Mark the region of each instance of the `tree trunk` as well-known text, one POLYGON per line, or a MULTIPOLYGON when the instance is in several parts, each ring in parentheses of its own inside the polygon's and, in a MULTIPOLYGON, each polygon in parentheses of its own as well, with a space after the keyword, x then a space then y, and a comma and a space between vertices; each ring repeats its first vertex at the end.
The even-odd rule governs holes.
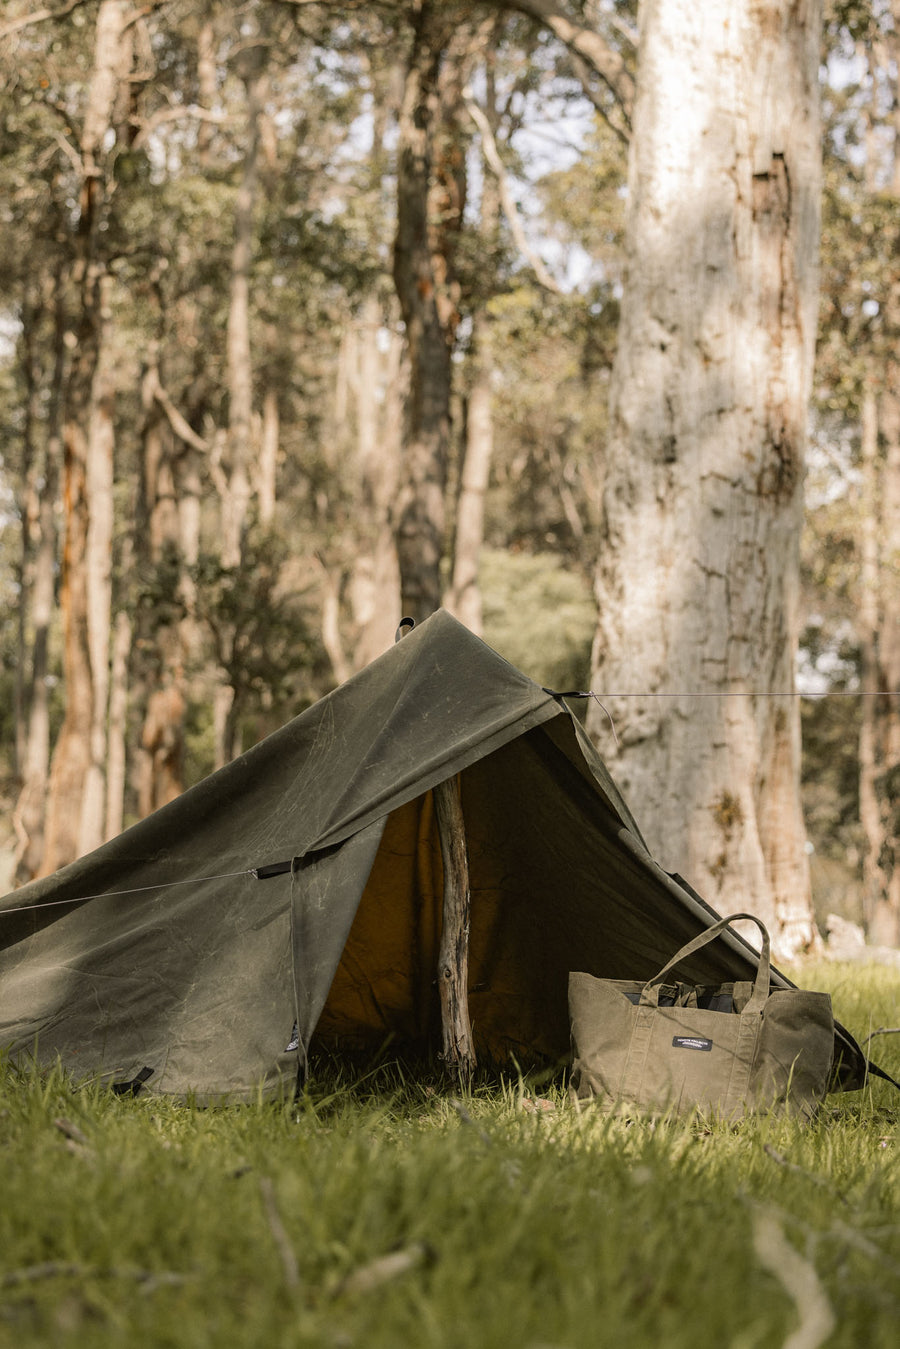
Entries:
MULTIPOLYGON (((465 443, 456 515, 451 587, 445 603, 449 611, 477 635, 482 635, 482 600, 479 582, 479 567, 484 538, 484 508, 493 457, 493 405, 492 388, 495 368, 492 335, 492 321, 487 310, 487 293, 473 319, 471 378, 468 394, 465 443)), ((485 173, 482 189, 480 228, 486 254, 491 249, 500 225, 501 184, 497 175, 504 170, 495 146, 496 122, 496 93, 491 49, 486 64, 487 114, 481 114, 482 136, 490 141, 494 158, 494 173, 485 173)))
POLYGON ((277 474, 280 431, 280 420, 277 391, 274 386, 267 385, 263 398, 263 407, 260 432, 260 450, 257 475, 257 494, 260 525, 265 529, 271 528, 274 521, 277 492, 277 474))
MULTIPOLYGON (((241 563, 252 492, 251 477, 253 418, 253 371, 250 325, 250 294, 261 147, 261 123, 267 79, 265 71, 266 48, 262 43, 244 48, 239 57, 247 97, 246 140, 235 207, 229 307, 226 337, 229 403, 224 465, 220 464, 216 480, 221 502, 220 561, 224 569, 238 569, 241 563)), ((235 691, 223 669, 213 694, 214 764, 217 769, 234 758, 240 747, 239 718, 240 710, 235 704, 235 691)), ((219 635, 226 648, 234 641, 233 626, 223 621, 219 635)))
POLYGON ((860 816, 865 835, 864 887, 868 935, 874 944, 900 947, 900 695, 900 584, 895 561, 900 554, 900 363, 888 356, 884 368, 885 382, 879 397, 869 394, 863 431, 863 469, 865 500, 861 565, 863 686, 864 696, 860 749, 860 816))
MULTIPOLYGON (((865 914, 870 941, 877 945, 900 946, 900 584, 897 567, 900 556, 900 365, 896 353, 900 327, 900 284, 895 280, 881 301, 882 345, 867 363, 868 381, 864 392, 861 435, 863 487, 860 593, 862 680, 864 694, 860 738, 860 818, 866 842, 863 866, 865 914)), ((873 91, 893 82, 894 97, 889 116, 893 134, 887 184, 881 179, 881 111, 874 101, 868 120, 866 189, 874 195, 884 193, 900 199, 900 22, 900 2, 892 0, 894 25, 868 57, 876 68, 869 72, 873 91)))
POLYGON ((479 566, 484 537, 484 506, 493 455, 492 379, 494 370, 491 346, 491 320, 482 313, 476 317, 473 336, 473 370, 467 406, 465 449, 457 511, 451 588, 445 602, 448 610, 477 635, 482 635, 482 601, 479 583, 479 566))
POLYGON ((767 922, 782 957, 811 947, 816 939, 799 794, 799 711, 793 697, 805 432, 816 318, 820 152, 818 98, 820 7, 816 0, 802 9, 785 0, 762 7, 749 0, 644 0, 641 11, 638 79, 629 167, 628 268, 611 398, 612 433, 605 492, 592 683, 615 722, 616 742, 603 712, 592 706, 589 725, 646 828, 651 849, 668 869, 680 871, 723 912, 749 907, 767 922))
MULTIPOLYGON (((222 527, 221 558, 224 567, 237 567, 241 563, 243 538, 251 497, 250 467, 252 460, 253 397, 253 374, 250 328, 250 292, 254 237, 254 219, 259 179, 260 127, 266 81, 265 73, 257 68, 245 78, 247 98, 246 142, 236 202, 232 256, 230 298, 226 336, 229 398, 229 420, 227 438, 227 488, 222 495, 222 527)), ((255 65, 265 58, 262 46, 244 52, 247 63, 255 65)))
POLYGON ((359 670, 390 647, 401 616, 399 564, 391 517, 398 486, 400 451, 400 423, 396 413, 400 390, 400 341, 383 319, 379 301, 374 297, 365 303, 356 328, 354 384, 360 505, 358 529, 360 537, 348 585, 355 630, 352 665, 359 670), (379 335, 388 335, 387 352, 380 350, 379 335))
POLYGON ((400 484, 394 517, 403 613, 420 622, 441 605, 441 563, 444 547, 445 511, 444 501, 450 428, 451 358, 456 316, 441 248, 435 237, 435 222, 440 220, 443 234, 450 221, 446 213, 434 209, 434 171, 435 143, 440 115, 439 73, 444 50, 451 33, 447 18, 431 0, 424 0, 415 17, 414 34, 400 114, 397 171, 397 222, 393 262, 394 278, 406 331, 410 371, 400 484))
POLYGON ((171 427, 163 417, 161 402, 163 392, 156 344, 149 345, 142 384, 143 422, 142 559, 147 575, 155 577, 161 601, 146 618, 142 644, 148 656, 145 662, 145 703, 138 758, 138 812, 142 818, 174 798, 183 790, 184 723, 186 714, 184 628, 182 605, 187 603, 189 589, 182 526, 182 509, 191 496, 182 491, 183 466, 194 451, 176 446, 171 427))
POLYGON ((121 610, 116 615, 113 633, 110 679, 110 687, 105 838, 110 840, 123 830, 127 763, 128 670, 133 631, 132 621, 127 611, 121 610))
POLYGON ((65 392, 64 439, 64 507, 65 531, 60 596, 64 636, 66 714, 53 754, 48 791, 44 858, 40 870, 44 875, 96 846, 103 838, 109 655, 112 498, 112 384, 106 351, 108 274, 101 233, 107 189, 106 169, 107 137, 112 133, 122 71, 122 44, 127 6, 120 0, 103 0, 97 14, 93 65, 80 145, 82 176, 72 281, 79 307, 71 344, 74 353, 65 392))
POLYGON ((65 366, 65 316, 61 278, 56 277, 47 303, 54 314, 53 367, 50 381, 44 449, 32 476, 34 502, 26 505, 23 571, 30 568, 30 583, 27 587, 27 614, 31 635, 30 658, 27 680, 23 678, 22 718, 23 744, 18 756, 22 786, 12 815, 17 841, 15 860, 17 882, 25 883, 37 873, 43 856, 46 802, 50 755, 49 658, 50 632, 54 609, 57 548, 56 506, 62 456, 61 405, 65 366))

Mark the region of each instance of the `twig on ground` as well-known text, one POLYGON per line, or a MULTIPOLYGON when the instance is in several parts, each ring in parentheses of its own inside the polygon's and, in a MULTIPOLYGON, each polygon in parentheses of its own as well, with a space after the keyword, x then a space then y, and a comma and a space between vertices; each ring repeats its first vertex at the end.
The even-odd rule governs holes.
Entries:
POLYGON ((346 1276, 335 1289, 333 1296, 338 1297, 366 1294, 385 1283, 397 1278, 418 1267, 435 1259, 435 1252, 425 1242, 414 1242, 409 1246, 374 1259, 361 1266, 346 1276))
POLYGON ((262 1176, 259 1182, 260 1190, 268 1223, 281 1260, 286 1284, 292 1290, 300 1287, 300 1275, 295 1252, 282 1222, 277 1205, 273 1183, 270 1178, 262 1176))
POLYGON ((10 1288, 49 1279, 62 1278, 86 1279, 90 1278, 132 1280, 142 1285, 145 1292, 160 1286, 177 1286, 187 1281, 187 1276, 168 1271, 157 1272, 141 1269, 104 1268, 63 1261, 47 1261, 0 1274, 0 1288, 10 1288))
POLYGON ((900 1027, 891 1028, 887 1027, 882 1027, 871 1032, 861 1043, 864 1046, 873 1038, 881 1035, 900 1034, 900 1027))
POLYGON ((811 1172, 787 1159, 770 1144, 766 1143, 763 1146, 763 1151, 779 1165, 829 1190, 837 1196, 843 1204, 848 1205, 848 1199, 826 1179, 811 1172))
POLYGON ((475 1130, 481 1139, 488 1145, 492 1145, 492 1140, 488 1134, 472 1117, 462 1102, 455 1098, 450 1098, 449 1103, 459 1116, 462 1122, 475 1130))
POLYGON ((754 1249, 761 1263, 781 1284, 794 1303, 800 1324, 784 1341, 783 1349, 816 1349, 825 1342, 835 1328, 836 1320, 833 1309, 812 1263, 801 1255, 787 1238, 777 1217, 769 1211, 755 1214, 753 1226, 754 1249))

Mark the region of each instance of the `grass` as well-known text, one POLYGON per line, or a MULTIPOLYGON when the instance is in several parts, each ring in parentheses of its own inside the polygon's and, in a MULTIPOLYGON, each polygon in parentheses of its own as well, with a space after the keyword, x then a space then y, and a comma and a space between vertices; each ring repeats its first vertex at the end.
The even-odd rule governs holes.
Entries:
MULTIPOLYGON (((629 1123, 570 1108, 561 1085, 512 1078, 480 1083, 465 1098, 394 1063, 359 1081, 332 1066, 295 1104, 202 1110, 147 1098, 121 1099, 89 1087, 74 1091, 62 1076, 0 1068, 0 1346, 303 1346, 432 1349, 452 1347, 692 1346, 894 1346, 900 1310, 900 1094, 881 1082, 853 1095, 831 1097, 813 1127, 761 1117, 734 1127, 680 1121, 629 1123)), ((900 975, 881 969, 827 966, 798 973, 799 983, 832 990, 837 1014, 858 1036, 900 1023, 900 975)), ((873 1057, 900 1077, 900 1035, 873 1040, 873 1057)))

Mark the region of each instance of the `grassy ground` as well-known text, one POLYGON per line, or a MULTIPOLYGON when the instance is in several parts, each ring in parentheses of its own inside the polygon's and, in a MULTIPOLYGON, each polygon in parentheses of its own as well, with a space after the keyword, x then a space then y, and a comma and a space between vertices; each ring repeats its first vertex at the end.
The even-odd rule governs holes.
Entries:
MULTIPOLYGON (((618 1346, 712 1347, 894 1346, 900 1316, 900 1095, 881 1083, 854 1095, 831 1097, 812 1128, 763 1118, 732 1127, 618 1122, 569 1108, 560 1085, 513 1080, 481 1084, 463 1100, 433 1081, 385 1064, 364 1081, 341 1080, 333 1068, 295 1105, 203 1110, 70 1088, 59 1076, 24 1076, 0 1067, 0 1345, 147 1346, 363 1346, 367 1349, 618 1346)), ((837 1015, 859 1036, 900 1024, 900 975, 877 969, 825 967, 800 972, 798 982, 833 991, 837 1015)), ((869 1046, 876 1060, 900 1077, 900 1036, 881 1036, 869 1046)))

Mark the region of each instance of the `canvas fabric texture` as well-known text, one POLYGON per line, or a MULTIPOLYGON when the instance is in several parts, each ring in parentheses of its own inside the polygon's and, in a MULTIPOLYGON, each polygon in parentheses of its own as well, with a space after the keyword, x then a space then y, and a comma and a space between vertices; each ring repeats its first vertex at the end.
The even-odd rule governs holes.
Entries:
MULTIPOLYGON (((202 1100, 251 1100, 293 1089, 310 1050, 377 1049, 386 1042, 424 1055, 440 1044, 440 1014, 435 982, 442 885, 440 842, 431 803, 434 785, 458 776, 465 822, 472 895, 469 1004, 480 1062, 566 1063, 569 1049, 568 975, 579 963, 601 976, 647 980, 672 952, 719 917, 699 896, 656 864, 605 765, 562 699, 521 673, 442 610, 432 616, 366 668, 234 761, 85 858, 0 900, 0 1048, 18 1063, 61 1064, 75 1076, 126 1086, 145 1072, 141 1092, 202 1100)), ((757 953, 735 933, 692 957, 682 974, 698 983, 753 978, 757 953)), ((847 1088, 862 1085, 866 1061, 851 1036, 839 1029, 847 1088)), ((791 986, 773 970, 773 984, 791 986)))
POLYGON ((770 987, 770 939, 764 925, 750 914, 737 914, 724 918, 682 948, 653 978, 645 982, 596 978, 582 971, 569 974, 569 1001, 573 1046, 572 1095, 576 1101, 594 1099, 609 1110, 687 1113, 699 1111, 731 1121, 760 1110, 812 1119, 833 1078, 834 1022, 829 994, 770 987), (666 982, 680 962, 699 952, 738 919, 752 920, 761 931, 763 942, 755 979, 712 986, 666 982))

